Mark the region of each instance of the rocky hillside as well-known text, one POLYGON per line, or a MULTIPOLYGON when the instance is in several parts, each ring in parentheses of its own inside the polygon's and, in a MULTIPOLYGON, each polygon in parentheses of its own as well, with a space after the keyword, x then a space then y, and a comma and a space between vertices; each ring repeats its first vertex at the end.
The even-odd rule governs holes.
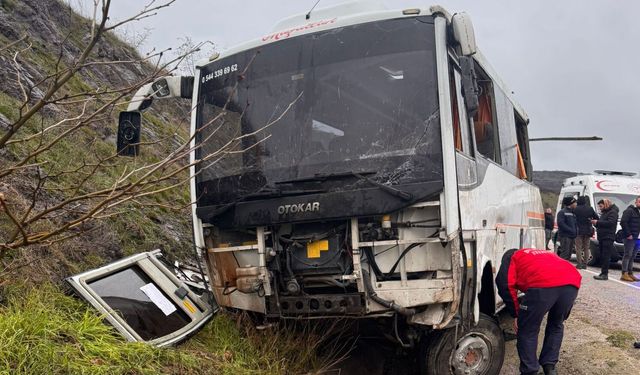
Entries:
MULTIPOLYGON (((174 147, 176 140, 188 138, 189 107, 177 102, 158 103, 143 115, 143 140, 154 145, 141 148, 143 155, 135 160, 128 158, 108 159, 110 164, 84 180, 89 166, 114 154, 118 112, 125 109, 123 104, 114 107, 38 156, 39 167, 19 169, 0 179, 0 191, 16 211, 24 210, 37 197, 33 211, 43 210, 69 197, 68 192, 82 183, 94 189, 100 186, 109 187, 121 172, 141 163, 158 160, 174 147), (47 184, 40 188, 36 184, 43 175, 47 184)), ((52 280, 56 282, 71 274, 103 264, 131 253, 161 248, 168 254, 184 258, 191 258, 191 233, 187 185, 153 196, 144 207, 125 206, 126 215, 106 216, 88 224, 70 240, 45 246, 31 246, 0 256, 5 269, 17 264, 27 264, 20 268, 20 277, 36 281, 52 280)), ((0 0, 0 125, 0 137, 8 131, 10 126, 27 108, 21 106, 26 92, 31 105, 41 98, 51 84, 52 75, 73 65, 90 39, 91 24, 65 4, 56 0, 0 0)), ((63 119, 75 116, 82 111, 82 100, 88 93, 120 91, 153 74, 157 60, 144 61, 135 49, 119 39, 114 33, 108 32, 98 42, 88 60, 90 64, 80 70, 56 93, 56 100, 46 105, 17 135, 23 139, 63 119)), ((0 147, 0 167, 16 163, 28 152, 38 146, 31 141, 0 147)), ((0 243, 11 231, 11 221, 0 211, 0 243)), ((101 97, 90 102, 89 110, 102 105, 108 100, 101 97)), ((54 135, 42 138, 42 142, 54 139, 54 135)), ((66 212, 67 216, 73 217, 74 212, 66 212)))
POLYGON ((566 179, 577 175, 580 173, 568 171, 534 171, 533 178, 534 183, 544 192, 550 192, 558 194, 562 186, 562 182, 566 179))

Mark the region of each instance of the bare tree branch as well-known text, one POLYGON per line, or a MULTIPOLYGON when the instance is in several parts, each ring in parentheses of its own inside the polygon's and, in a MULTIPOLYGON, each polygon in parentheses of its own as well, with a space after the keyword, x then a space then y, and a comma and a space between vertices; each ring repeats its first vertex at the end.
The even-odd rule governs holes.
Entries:
POLYGON ((18 39, 2 47, 0 47, 0 53, 4 51, 9 49, 15 45, 16 45, 28 39, 28 37, 26 34, 24 35, 18 39))
POLYGON ((151 0, 143 9, 143 10, 139 12, 134 16, 128 18, 124 20, 118 22, 112 25, 105 29, 105 31, 109 31, 119 27, 127 23, 134 21, 138 21, 142 19, 150 17, 155 16, 157 11, 163 8, 169 7, 176 0, 172 0, 160 5, 154 6, 152 5, 157 1, 151 0))
POLYGON ((7 205, 5 200, 4 195, 0 195, 0 205, 3 209, 4 212, 16 226, 23 237, 25 245, 28 245, 29 241, 28 240, 28 235, 26 231, 22 225, 14 215, 7 205))

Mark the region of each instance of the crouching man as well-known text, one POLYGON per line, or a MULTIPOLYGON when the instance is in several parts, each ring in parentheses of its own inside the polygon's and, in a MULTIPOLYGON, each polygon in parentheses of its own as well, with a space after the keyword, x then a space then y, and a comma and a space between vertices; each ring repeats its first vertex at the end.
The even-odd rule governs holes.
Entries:
POLYGON ((504 254, 500 268, 496 278, 496 282, 499 294, 505 303, 507 311, 515 318, 514 325, 517 336, 517 348, 520 360, 520 371, 522 375, 537 374, 541 364, 545 375, 557 374, 556 366, 563 337, 564 322, 568 317, 578 293, 581 281, 581 275, 572 264, 549 251, 532 249, 511 249, 504 254), (548 314, 542 351, 538 360, 537 351, 538 337, 543 317, 548 314), (518 302, 517 295, 518 291, 525 293, 521 303, 518 302))

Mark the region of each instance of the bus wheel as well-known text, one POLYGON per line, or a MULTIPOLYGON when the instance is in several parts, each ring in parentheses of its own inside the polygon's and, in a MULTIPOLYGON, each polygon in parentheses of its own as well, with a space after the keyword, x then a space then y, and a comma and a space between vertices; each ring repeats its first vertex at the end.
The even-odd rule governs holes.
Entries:
POLYGON ((481 314, 478 324, 467 332, 458 327, 456 340, 456 327, 424 337, 422 341, 422 348, 420 352, 421 374, 426 375, 441 375, 445 374, 462 375, 491 375, 499 373, 503 363, 505 352, 504 336, 496 320, 486 315, 481 314))

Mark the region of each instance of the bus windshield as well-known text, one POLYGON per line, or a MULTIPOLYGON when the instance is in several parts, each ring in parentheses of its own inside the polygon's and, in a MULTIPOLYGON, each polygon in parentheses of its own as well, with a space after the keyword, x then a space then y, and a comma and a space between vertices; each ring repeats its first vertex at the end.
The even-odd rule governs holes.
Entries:
POLYGON ((421 181, 442 180, 442 157, 440 137, 433 18, 421 17, 380 21, 335 29, 283 40, 252 49, 221 59, 202 68, 200 75, 196 126, 197 158, 206 161, 199 167, 196 179, 200 205, 215 205, 228 203, 284 181, 344 172, 369 173, 370 179, 389 185, 421 181))

